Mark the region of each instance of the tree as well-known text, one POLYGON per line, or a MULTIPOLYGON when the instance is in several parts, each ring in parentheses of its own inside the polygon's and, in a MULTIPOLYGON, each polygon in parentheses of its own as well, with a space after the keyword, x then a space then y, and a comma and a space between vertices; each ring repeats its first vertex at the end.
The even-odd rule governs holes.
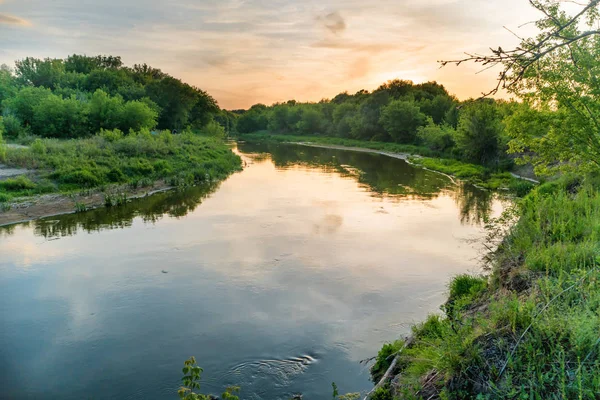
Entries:
POLYGON ((137 131, 144 129, 152 129, 156 127, 157 123, 158 113, 142 101, 135 101, 125 102, 120 111, 118 124, 117 128, 124 132, 129 132, 130 130, 137 131))
POLYGON ((251 109, 240 116, 237 121, 236 128, 239 133, 249 133, 264 130, 266 130, 269 122, 267 114, 266 107, 262 108, 258 107, 254 109, 254 105, 251 109))
POLYGON ((394 141, 401 143, 413 143, 416 138, 418 128, 424 126, 427 122, 426 116, 422 113, 417 105, 410 101, 394 100, 382 110, 380 122, 386 131, 394 141))
POLYGON ((457 146, 463 158, 468 161, 488 166, 497 165, 499 161, 501 146, 501 135, 503 130, 502 119, 498 107, 491 101, 481 101, 471 102, 464 106, 461 110, 456 137, 457 146))
POLYGON ((419 141, 432 150, 442 153, 447 151, 454 147, 455 143, 454 139, 456 135, 456 131, 447 125, 436 125, 433 120, 430 119, 427 125, 419 128, 417 134, 419 141))
POLYGON ((49 89, 34 87, 25 87, 18 92, 15 96, 4 100, 3 105, 3 109, 5 114, 13 115, 19 119, 26 126, 32 123, 34 116, 34 108, 46 98, 52 95, 52 93, 49 89))
POLYGON ((469 61, 479 63, 486 68, 501 66, 497 86, 484 95, 496 94, 500 89, 505 89, 521 98, 532 109, 519 111, 508 120, 508 133, 512 139, 509 145, 509 152, 524 155, 522 162, 533 162, 537 173, 552 174, 558 169, 566 170, 591 171, 600 169, 600 83, 597 78, 600 74, 600 31, 597 27, 600 20, 599 0, 587 0, 582 3, 570 2, 569 10, 579 5, 578 11, 568 14, 563 3, 551 0, 530 0, 531 5, 541 12, 541 18, 535 23, 540 32, 536 37, 523 39, 518 47, 513 49, 493 48, 490 55, 473 55, 461 60, 443 61, 442 66, 452 62, 458 64, 469 61), (542 126, 533 126, 526 117, 531 117, 542 126), (521 124, 529 124, 530 130, 520 129, 521 124))
POLYGON ((88 127, 88 116, 89 108, 87 103, 81 101, 74 97, 64 99, 56 95, 52 94, 42 99, 38 104, 33 107, 33 118, 31 122, 32 133, 45 137, 68 138, 74 138, 87 136, 91 133, 88 127))
MULTIPOLYGON (((103 129, 111 130, 121 126, 121 115, 123 111, 123 99, 120 97, 110 97, 107 93, 100 89, 97 89, 91 97, 89 104, 89 123, 93 132, 97 132, 103 129)), ((124 130, 126 133, 128 130, 124 130)))
POLYGON ((17 91, 17 87, 16 82, 13 76, 11 70, 4 64, 0 66, 0 115, 2 115, 2 104, 3 100, 7 99, 14 96, 17 91))
POLYGON ((42 86, 48 88, 54 88, 59 81, 62 74, 64 74, 65 70, 62 60, 47 58, 43 60, 30 57, 24 58, 26 59, 16 61, 16 67, 15 72, 17 77, 24 85, 42 86))
POLYGON ((322 133, 323 131, 324 122, 322 114, 318 111, 314 109, 308 109, 304 110, 301 114, 300 121, 296 125, 296 129, 299 133, 304 134, 309 134, 322 133))
POLYGON ((418 104, 421 111, 428 116, 432 118, 435 124, 441 124, 445 122, 447 114, 452 108, 456 108, 457 101, 451 97, 447 95, 438 95, 431 99, 425 99, 421 100, 418 104))

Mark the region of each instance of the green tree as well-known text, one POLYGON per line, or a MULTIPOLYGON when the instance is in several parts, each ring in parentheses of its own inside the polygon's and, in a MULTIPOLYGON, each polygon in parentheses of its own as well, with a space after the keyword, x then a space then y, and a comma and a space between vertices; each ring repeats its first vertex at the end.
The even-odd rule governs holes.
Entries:
POLYGON ((91 97, 89 104, 89 120, 90 126, 93 132, 97 132, 103 129, 112 130, 122 125, 121 123, 124 104, 123 100, 120 96, 112 97, 102 90, 98 88, 91 97))
POLYGON ((456 135, 456 131, 447 125, 437 125, 430 119, 427 125, 422 127, 418 128, 418 134, 417 134, 419 141, 432 150, 442 153, 446 153, 454 147, 455 143, 454 139, 456 135))
POLYGON ((34 108, 42 102, 43 100, 52 95, 51 90, 45 88, 29 87, 25 87, 18 92, 15 96, 4 100, 3 105, 4 113, 12 115, 16 117, 26 126, 31 124, 34 117, 34 108))
POLYGON ((509 144, 509 151, 524 156, 522 162, 533 162, 537 173, 552 174, 560 170, 583 172, 600 170, 600 84, 597 78, 600 74, 600 31, 598 27, 600 20, 600 0, 588 0, 565 7, 563 3, 553 0, 536 0, 529 3, 541 13, 542 17, 535 23, 539 33, 534 37, 523 39, 517 48, 491 47, 491 54, 475 55, 461 60, 445 61, 441 65, 471 61, 491 66, 501 65, 498 83, 488 94, 494 94, 503 88, 522 99, 533 110, 537 110, 539 114, 529 110, 519 110, 508 125, 507 133, 512 139, 509 144), (545 125, 534 127, 528 116, 545 125), (531 130, 521 129, 521 124, 527 124, 531 130))
POLYGON ((309 108, 304 110, 301 114, 300 121, 296 125, 296 132, 303 134, 308 134, 323 133, 324 119, 322 114, 318 111, 314 109, 309 108))
POLYGON ((156 127, 157 123, 158 113, 145 103, 142 101, 131 101, 124 103, 119 116, 119 123, 117 127, 124 132, 128 132, 129 130, 138 131, 145 129, 152 129, 156 127))
POLYGON ((461 109, 456 137, 457 147, 460 153, 465 160, 483 165, 498 165, 501 153, 501 137, 503 130, 502 118, 498 107, 491 101, 478 101, 469 103, 461 109))
POLYGON ((2 107, 2 103, 4 100, 14 96, 17 92, 17 86, 16 81, 13 76, 11 70, 5 65, 1 65, 0 68, 0 115, 2 115, 3 108, 2 107))
POLYGON ((47 58, 43 60, 30 57, 24 58, 26 59, 16 61, 15 66, 16 64, 15 72, 17 77, 23 84, 27 85, 40 86, 48 88, 54 88, 60 80, 61 76, 66 72, 62 60, 47 58))
POLYGON ((416 138, 418 128, 426 125, 427 121, 426 117, 415 103, 411 101, 394 100, 381 111, 381 124, 393 140, 400 143, 413 143, 416 138))
POLYGON ((88 127, 88 117, 89 109, 88 104, 74 97, 64 99, 58 96, 52 94, 46 97, 38 104, 33 109, 33 119, 31 122, 32 133, 45 137, 68 138, 74 138, 87 136, 91 133, 88 127))

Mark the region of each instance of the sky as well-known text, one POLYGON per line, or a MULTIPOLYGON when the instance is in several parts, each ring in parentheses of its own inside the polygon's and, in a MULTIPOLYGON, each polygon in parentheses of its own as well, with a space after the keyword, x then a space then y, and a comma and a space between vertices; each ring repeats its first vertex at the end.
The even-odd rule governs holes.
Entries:
POLYGON ((492 70, 480 73, 481 66, 469 65, 439 67, 438 60, 459 58, 466 52, 483 52, 490 47, 515 45, 518 41, 503 25, 520 34, 531 33, 531 27, 518 27, 539 17, 525 0, 167 0, 0 0, 0 64, 14 65, 14 61, 28 56, 62 58, 74 53, 92 55, 103 54, 120 55, 126 64, 146 63, 207 91, 226 109, 246 108, 257 103, 270 104, 291 99, 303 101, 319 101, 345 91, 352 93, 362 89, 372 90, 391 78, 408 79, 417 83, 435 80, 462 99, 478 95, 493 88, 498 71, 492 70))

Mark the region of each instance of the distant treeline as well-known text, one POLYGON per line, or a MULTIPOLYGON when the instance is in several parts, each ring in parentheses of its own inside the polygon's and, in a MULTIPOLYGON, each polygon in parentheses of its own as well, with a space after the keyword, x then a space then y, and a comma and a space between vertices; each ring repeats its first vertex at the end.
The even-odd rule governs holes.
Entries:
POLYGON ((354 94, 342 93, 329 100, 323 100, 317 103, 300 103, 293 100, 268 106, 257 104, 246 110, 233 111, 239 115, 236 127, 239 134, 268 130, 273 133, 282 134, 331 136, 369 141, 392 142, 422 146, 440 155, 456 158, 490 167, 504 169, 512 164, 506 152, 508 140, 503 121, 519 107, 518 103, 490 99, 460 102, 441 85, 435 82, 419 84, 403 80, 393 80, 382 85, 372 92, 362 90, 354 94))
POLYGON ((220 110, 214 98, 204 91, 145 64, 137 64, 132 67, 124 66, 121 57, 72 55, 64 59, 45 59, 27 58, 17 61, 14 71, 3 65, 0 69, 0 113, 5 136, 12 137, 28 134, 45 137, 73 138, 92 135, 103 129, 118 129, 126 133, 132 130, 149 129, 172 130, 197 129, 217 125, 212 121, 218 121, 226 128, 231 126, 226 113, 220 110))

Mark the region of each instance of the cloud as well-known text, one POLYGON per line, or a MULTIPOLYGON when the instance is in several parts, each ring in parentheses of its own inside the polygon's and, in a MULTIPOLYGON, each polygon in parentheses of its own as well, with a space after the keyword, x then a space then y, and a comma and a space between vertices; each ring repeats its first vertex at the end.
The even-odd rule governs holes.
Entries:
POLYGON ((343 17, 337 12, 333 12, 322 16, 320 16, 316 19, 321 22, 324 27, 334 34, 338 34, 346 29, 346 23, 343 17))
MULTIPOLYGON (((31 24, 30 22, 21 18, 7 14, 0 13, 0 24, 16 25, 25 26, 30 26, 31 24)), ((0 0, 0 3, 2 3, 2 0, 0 0)))
POLYGON ((351 64, 348 70, 348 79, 354 79, 363 78, 368 75, 371 70, 371 60, 367 57, 360 57, 351 64))

